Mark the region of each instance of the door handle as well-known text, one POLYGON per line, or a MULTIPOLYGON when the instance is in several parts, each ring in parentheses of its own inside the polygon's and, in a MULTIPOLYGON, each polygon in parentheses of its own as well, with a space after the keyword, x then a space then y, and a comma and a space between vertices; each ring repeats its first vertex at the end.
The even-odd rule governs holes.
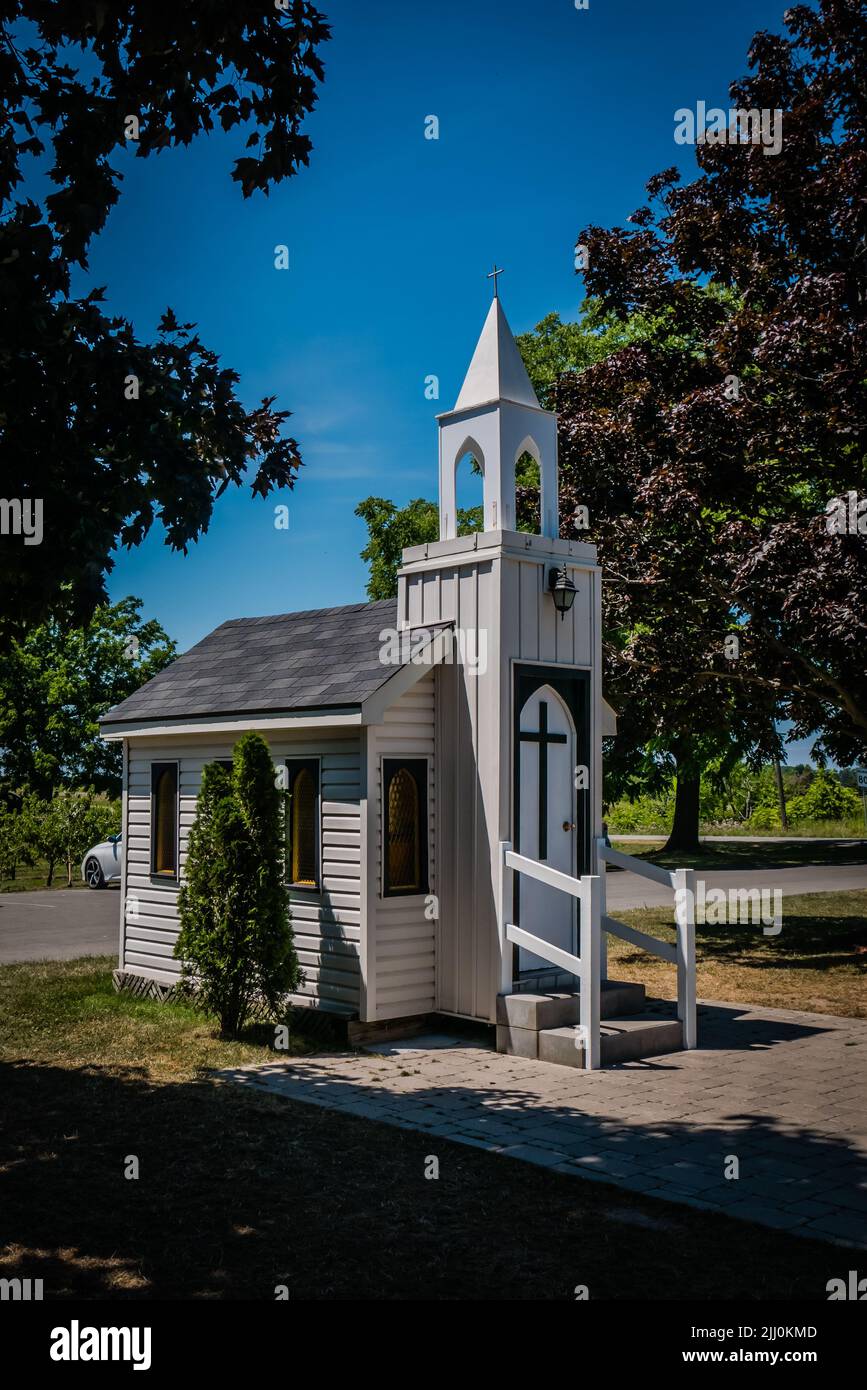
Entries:
POLYGON ((565 820, 562 824, 562 829, 566 832, 572 831, 576 828, 575 823, 573 823, 565 820))

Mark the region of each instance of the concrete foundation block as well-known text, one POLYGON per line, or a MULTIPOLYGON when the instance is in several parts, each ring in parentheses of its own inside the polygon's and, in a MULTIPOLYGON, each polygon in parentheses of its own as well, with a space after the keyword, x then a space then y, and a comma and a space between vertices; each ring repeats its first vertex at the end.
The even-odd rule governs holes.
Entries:
POLYGON ((501 1053, 533 1059, 538 1058, 538 1046, 539 1034, 537 1030, 515 1026, 515 1024, 497 1024, 496 1035, 496 1043, 497 1051, 501 1053))

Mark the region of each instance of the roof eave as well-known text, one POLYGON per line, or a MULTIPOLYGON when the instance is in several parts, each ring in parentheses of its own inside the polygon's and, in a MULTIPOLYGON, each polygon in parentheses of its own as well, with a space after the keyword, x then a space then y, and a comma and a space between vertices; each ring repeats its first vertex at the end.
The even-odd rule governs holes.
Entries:
POLYGON ((357 704, 343 707, 254 712, 240 712, 233 714, 170 717, 156 716, 149 719, 139 719, 109 721, 100 725, 100 737, 107 742, 118 742, 126 738, 154 738, 183 735, 208 734, 239 734, 249 730, 264 732, 272 730, 313 730, 321 728, 361 726, 362 721, 362 707, 357 704))

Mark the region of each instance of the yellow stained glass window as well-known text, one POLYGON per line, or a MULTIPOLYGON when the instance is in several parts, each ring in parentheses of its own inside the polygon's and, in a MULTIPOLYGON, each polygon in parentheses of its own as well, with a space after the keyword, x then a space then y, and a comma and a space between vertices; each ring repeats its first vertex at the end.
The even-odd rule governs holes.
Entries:
POLYGON ((173 764, 155 764, 152 768, 152 871, 155 875, 176 876, 178 867, 177 862, 177 766, 173 764))

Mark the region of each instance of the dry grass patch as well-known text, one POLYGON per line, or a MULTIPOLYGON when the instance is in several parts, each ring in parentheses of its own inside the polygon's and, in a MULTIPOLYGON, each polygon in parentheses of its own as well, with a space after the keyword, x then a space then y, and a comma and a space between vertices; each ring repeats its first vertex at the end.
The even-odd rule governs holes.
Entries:
MULTIPOLYGON (((784 897, 782 928, 778 936, 763 936, 761 925, 696 926, 697 994, 702 998, 851 1017, 867 1017, 867 891, 852 891, 784 897)), ((609 937, 609 967, 612 977, 644 984, 650 994, 666 999, 676 999, 676 979, 673 967, 617 938, 609 937)), ((649 908, 621 912, 622 921, 666 941, 675 941, 671 909, 649 908)))

